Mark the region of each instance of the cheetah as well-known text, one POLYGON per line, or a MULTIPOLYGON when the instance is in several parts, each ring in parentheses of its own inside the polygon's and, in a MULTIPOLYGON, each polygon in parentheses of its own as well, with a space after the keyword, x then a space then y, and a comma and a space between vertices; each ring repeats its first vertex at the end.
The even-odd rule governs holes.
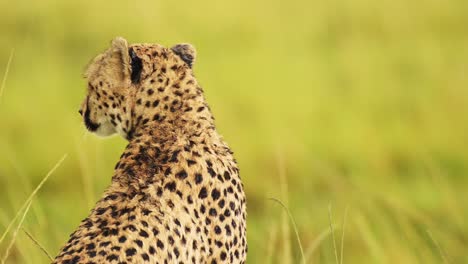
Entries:
POLYGON ((216 130, 213 116, 193 72, 196 51, 191 44, 178 44, 170 48, 157 44, 129 44, 124 38, 118 37, 111 42, 111 47, 93 59, 84 72, 88 87, 86 96, 79 111, 88 130, 100 136, 119 134, 127 140, 128 144, 116 165, 111 182, 96 205, 73 233, 53 263, 211 263, 245 263, 247 252, 246 221, 246 200, 236 161, 231 150, 216 130))

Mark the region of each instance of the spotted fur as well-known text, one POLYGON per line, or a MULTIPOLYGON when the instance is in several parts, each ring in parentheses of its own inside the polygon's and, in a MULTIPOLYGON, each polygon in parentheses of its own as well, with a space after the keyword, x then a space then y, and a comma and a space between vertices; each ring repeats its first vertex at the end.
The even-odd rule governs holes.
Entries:
POLYGON ((96 57, 87 68, 88 92, 80 111, 89 130, 101 135, 120 134, 129 142, 116 167, 111 183, 87 218, 83 220, 56 258, 53 263, 211 263, 245 263, 247 250, 246 231, 246 212, 245 197, 237 166, 231 151, 216 130, 213 117, 192 71, 192 64, 195 58, 195 52, 192 46, 185 44, 171 49, 155 44, 134 44, 129 46, 124 38, 116 38, 108 50, 96 57))

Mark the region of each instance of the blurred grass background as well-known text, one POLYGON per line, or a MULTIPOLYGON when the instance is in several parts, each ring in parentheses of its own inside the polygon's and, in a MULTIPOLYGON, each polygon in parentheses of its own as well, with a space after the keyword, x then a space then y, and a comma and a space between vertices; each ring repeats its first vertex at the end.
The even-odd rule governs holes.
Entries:
MULTIPOLYGON (((300 263, 299 246, 283 209, 269 197, 281 199, 294 216, 308 263, 336 263, 330 227, 328 205, 332 206, 332 219, 339 252, 345 208, 349 206, 343 243, 345 263, 468 263, 468 191, 468 96, 467 77, 468 55, 468 0, 342 0, 320 1, 293 0, 223 1, 97 1, 20 0, 0 2, 0 73, 3 77, 12 48, 14 53, 0 103, 0 232, 1 234, 37 184, 65 152, 70 155, 37 194, 23 226, 54 256, 81 220, 85 217, 107 184, 126 142, 118 137, 103 140, 86 133, 77 111, 85 92, 85 82, 81 77, 82 70, 91 58, 106 48, 114 36, 123 36, 131 42, 154 42, 169 46, 181 42, 191 42, 199 53, 194 70, 216 117, 218 129, 236 153, 248 198, 248 217, 249 263, 300 263)), ((6 263, 47 263, 48 259, 24 233, 20 231, 6 263)), ((4 255, 9 239, 0 244, 0 256, 4 255)))

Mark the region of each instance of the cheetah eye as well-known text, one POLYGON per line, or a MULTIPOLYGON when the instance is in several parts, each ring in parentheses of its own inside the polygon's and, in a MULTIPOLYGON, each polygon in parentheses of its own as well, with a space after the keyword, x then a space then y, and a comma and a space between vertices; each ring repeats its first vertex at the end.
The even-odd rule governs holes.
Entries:
POLYGON ((132 48, 129 49, 129 53, 131 60, 131 80, 133 84, 139 83, 141 74, 142 68, 142 61, 136 54, 132 48))

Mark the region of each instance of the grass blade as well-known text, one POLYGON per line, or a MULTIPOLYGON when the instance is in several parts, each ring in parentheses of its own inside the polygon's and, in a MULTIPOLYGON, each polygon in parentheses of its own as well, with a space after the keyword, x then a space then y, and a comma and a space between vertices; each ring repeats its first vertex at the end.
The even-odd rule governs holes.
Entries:
POLYGON ((449 262, 447 257, 445 253, 442 249, 440 245, 434 237, 430 231, 431 230, 426 230, 427 233, 430 238, 431 239, 438 250, 443 262, 443 263, 448 264, 449 262))
MULTIPOLYGON (((290 232, 288 216, 284 211, 281 215, 281 229, 283 254, 282 255, 282 264, 291 264, 292 256, 291 236, 290 232)), ((280 182, 280 187, 281 195, 280 199, 283 201, 283 205, 287 207, 288 203, 288 185, 286 177, 286 167, 282 149, 281 147, 277 147, 277 163, 278 174, 280 182)))
POLYGON ((34 190, 24 203, 10 223, 5 231, 0 238, 0 244, 1 244, 12 227, 14 223, 18 218, 20 215, 21 211, 23 211, 30 203, 36 194, 43 185, 48 179, 51 175, 61 164, 66 158, 69 154, 65 154, 55 165, 46 175, 34 190))
POLYGON ((345 232, 346 222, 348 211, 348 205, 345 210, 345 213, 343 218, 342 229, 341 247, 340 262, 340 264, 343 264, 343 260, 344 244, 344 240, 345 232))
POLYGON ((313 240, 311 244, 308 248, 305 254, 306 258, 306 263, 310 263, 307 260, 311 259, 313 254, 318 248, 321 244, 330 234, 330 230, 331 229, 327 228, 319 234, 317 238, 313 240))
POLYGON ((270 264, 274 263, 273 261, 274 257, 275 245, 277 234, 277 225, 276 223, 272 223, 270 227, 270 230, 268 239, 266 255, 265 259, 266 261, 265 262, 266 264, 270 264))
POLYGON ((333 228, 332 219, 332 207, 330 202, 328 209, 329 217, 330 230, 332 235, 333 243, 334 252, 336 261, 336 264, 339 264, 338 257, 338 255, 337 250, 335 237, 333 228))
POLYGON ((0 88, 0 102, 1 104, 1 100, 3 93, 6 82, 7 77, 9 72, 10 67, 13 57, 14 53, 14 49, 12 49, 10 53, 10 54, 5 71, 0 88))
POLYGON ((301 253, 302 263, 305 264, 305 257, 301 241, 300 240, 299 234, 298 231, 297 226, 291 213, 287 207, 279 200, 275 198, 268 198, 268 199, 276 202, 281 205, 288 215, 291 223, 292 223, 293 227, 296 237, 300 250, 301 253))
POLYGON ((52 257, 42 245, 31 235, 28 231, 23 228, 22 227, 23 232, 32 240, 34 244, 36 244, 41 251, 46 254, 50 261, 53 261, 54 259, 52 257))
POLYGON ((27 204, 19 223, 13 234, 12 238, 6 250, 4 255, 1 260, 1 263, 4 264, 10 253, 11 249, 15 243, 18 232, 22 225, 29 210, 32 203, 32 201, 29 201, 27 204))

